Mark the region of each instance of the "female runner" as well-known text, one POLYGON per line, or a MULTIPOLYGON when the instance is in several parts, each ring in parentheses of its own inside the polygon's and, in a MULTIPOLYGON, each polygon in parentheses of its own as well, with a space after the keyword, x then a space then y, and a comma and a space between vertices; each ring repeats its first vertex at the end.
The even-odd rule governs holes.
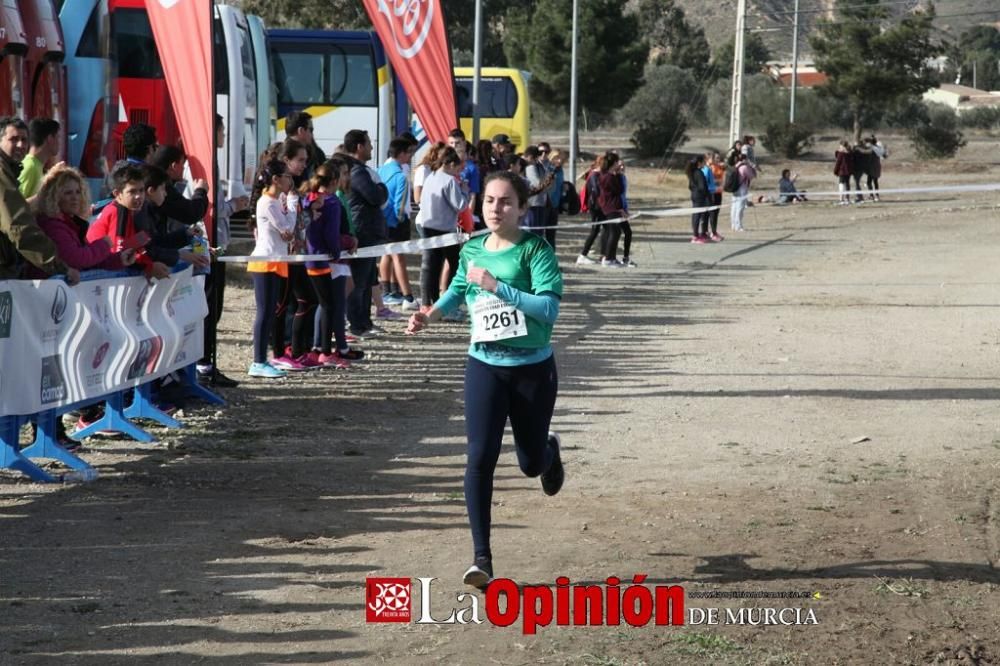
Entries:
POLYGON ((474 547, 474 562, 463 575, 465 583, 484 590, 493 577, 490 531, 493 479, 506 422, 510 419, 520 469, 529 477, 541 476, 541 485, 546 495, 558 494, 564 479, 559 437, 549 430, 557 392, 557 372, 550 341, 552 328, 558 316, 563 284, 555 253, 542 237, 520 230, 519 219, 526 213, 529 191, 523 179, 509 172, 494 172, 487 177, 483 197, 483 218, 491 234, 474 238, 462 248, 457 274, 446 292, 429 311, 412 314, 407 333, 422 331, 465 300, 472 315, 472 334, 465 376, 465 417, 467 440, 467 460, 464 488, 474 547))

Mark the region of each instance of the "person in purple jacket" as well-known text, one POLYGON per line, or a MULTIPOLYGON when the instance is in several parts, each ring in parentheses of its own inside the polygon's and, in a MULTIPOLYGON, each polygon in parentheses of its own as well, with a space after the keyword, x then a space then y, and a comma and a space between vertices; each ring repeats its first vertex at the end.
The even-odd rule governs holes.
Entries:
MULTIPOLYGON (((338 185, 348 171, 347 163, 334 157, 318 166, 306 186, 304 194, 312 220, 306 228, 307 253, 312 254, 328 254, 334 260, 338 259, 342 250, 353 250, 356 244, 350 232, 344 208, 335 193, 338 185)), ((306 270, 315 289, 322 313, 320 320, 320 348, 316 361, 325 367, 348 368, 352 360, 362 360, 363 352, 352 349, 347 345, 345 327, 346 303, 346 277, 340 275, 332 276, 331 260, 306 262, 306 270), (331 345, 334 338, 336 342, 336 349, 331 345)))
MULTIPOLYGON (((88 243, 86 239, 88 224, 86 217, 89 213, 88 187, 81 173, 77 169, 66 166, 57 166, 47 174, 33 203, 33 207, 38 225, 56 246, 59 257, 70 267, 80 270, 95 269, 119 270, 132 264, 135 260, 135 249, 129 249, 113 252, 110 239, 100 238, 88 243)), ((29 265, 28 278, 43 279, 49 276, 43 272, 29 265)))

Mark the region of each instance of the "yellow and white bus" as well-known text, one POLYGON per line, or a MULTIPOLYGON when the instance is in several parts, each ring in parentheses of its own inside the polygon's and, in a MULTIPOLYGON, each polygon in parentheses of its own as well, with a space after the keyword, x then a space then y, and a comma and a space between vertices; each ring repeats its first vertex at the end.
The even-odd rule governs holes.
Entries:
MULTIPOLYGON (((531 144, 530 129, 530 101, 527 88, 527 74, 517 69, 507 68, 483 67, 481 71, 480 86, 480 138, 488 140, 497 134, 507 134, 519 153, 531 144)), ((473 121, 472 98, 474 69, 470 67, 455 67, 454 72, 455 88, 461 127, 471 142, 473 121)))

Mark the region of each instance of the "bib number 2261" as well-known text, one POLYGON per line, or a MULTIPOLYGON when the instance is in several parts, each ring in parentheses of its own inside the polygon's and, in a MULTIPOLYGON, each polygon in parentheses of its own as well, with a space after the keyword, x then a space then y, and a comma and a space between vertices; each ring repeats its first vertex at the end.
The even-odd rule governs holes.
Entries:
POLYGON ((527 332, 527 323, 524 313, 494 296, 490 295, 482 295, 475 301, 473 309, 473 323, 472 342, 490 342, 525 336, 527 332))

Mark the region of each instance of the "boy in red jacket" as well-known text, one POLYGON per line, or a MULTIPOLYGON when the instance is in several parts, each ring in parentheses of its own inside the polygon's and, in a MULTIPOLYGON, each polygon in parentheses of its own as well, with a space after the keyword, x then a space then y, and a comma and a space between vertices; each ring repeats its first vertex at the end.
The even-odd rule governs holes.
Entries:
MULTIPOLYGON (((89 243, 102 237, 110 240, 112 252, 117 252, 125 248, 127 243, 134 242, 138 231, 135 218, 142 209, 145 202, 146 190, 144 174, 139 167, 127 163, 112 174, 114 203, 105 207, 89 228, 86 236, 89 243)), ((151 258, 145 248, 139 247, 136 252, 135 265, 142 268, 146 276, 160 279, 169 278, 170 270, 166 265, 151 258)))

